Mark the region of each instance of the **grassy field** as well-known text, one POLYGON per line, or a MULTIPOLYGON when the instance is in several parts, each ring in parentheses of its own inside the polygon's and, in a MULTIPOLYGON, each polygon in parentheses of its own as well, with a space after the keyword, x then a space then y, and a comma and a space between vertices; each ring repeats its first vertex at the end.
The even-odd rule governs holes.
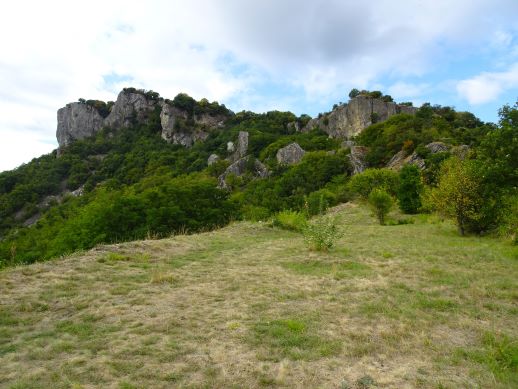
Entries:
POLYGON ((58 260, 0 271, 0 388, 248 388, 271 387, 308 388, 518 388, 518 248, 490 238, 459 237, 452 225, 430 217, 416 216, 412 225, 378 226, 366 208, 350 203, 333 209, 344 235, 329 253, 308 252, 301 235, 255 223, 237 223, 210 233, 106 246, 58 260))

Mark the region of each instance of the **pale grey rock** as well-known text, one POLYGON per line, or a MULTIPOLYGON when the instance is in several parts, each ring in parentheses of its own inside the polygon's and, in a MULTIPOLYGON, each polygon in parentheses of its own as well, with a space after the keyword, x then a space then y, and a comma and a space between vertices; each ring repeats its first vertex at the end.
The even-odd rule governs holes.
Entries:
POLYGON ((235 146, 233 142, 232 141, 228 141, 230 142, 227 142, 227 152, 232 153, 235 151, 235 146))
POLYGON ((368 148, 361 146, 352 146, 350 150, 349 158, 352 168, 353 168, 352 175, 358 174, 363 172, 367 168, 367 164, 365 160, 368 150, 368 148))
POLYGON ((404 164, 414 164, 422 170, 426 167, 424 159, 414 152, 406 159, 404 164))
POLYGON ((449 146, 442 142, 432 142, 428 144, 425 147, 430 150, 431 153, 433 154, 441 152, 447 152, 450 148, 449 146))
MULTIPOLYGON (((249 156, 246 156, 240 159, 239 159, 228 166, 224 173, 218 177, 218 187, 227 190, 228 186, 226 182, 226 178, 231 174, 233 174, 239 177, 246 173, 246 169, 248 165, 248 160, 249 156)), ((258 160, 254 158, 253 175, 257 178, 264 178, 268 177, 269 173, 267 167, 258 160)))
POLYGON ((364 96, 359 96, 350 100, 348 104, 339 105, 329 113, 319 118, 311 119, 308 123, 301 131, 305 132, 309 131, 316 127, 320 127, 324 131, 334 138, 338 138, 347 139, 359 134, 361 131, 372 124, 374 119, 378 122, 385 121, 390 117, 401 112, 408 113, 415 113, 417 109, 413 107, 401 106, 393 102, 386 102, 380 99, 375 99, 364 96))
POLYGON ((216 154, 211 154, 208 159, 207 162, 208 166, 210 166, 220 160, 220 157, 216 154))
POLYGON ((213 116, 206 113, 203 114, 194 116, 194 120, 195 124, 205 128, 210 129, 222 128, 229 116, 221 115, 217 115, 213 116))
POLYGON ((393 156, 387 164, 387 168, 389 168, 395 170, 400 170, 405 163, 405 160, 407 156, 407 153, 403 150, 401 150, 393 156))
POLYGON ((59 146, 61 148, 65 147, 77 140, 81 140, 95 135, 103 126, 103 119, 96 109, 84 103, 77 102, 68 104, 63 108, 59 109, 57 113, 57 130, 56 135, 59 146))
POLYGON ((296 143, 294 142, 278 150, 276 155, 277 163, 285 165, 291 165, 299 163, 302 159, 306 152, 296 143))
POLYGON ((247 154, 249 133, 244 131, 240 131, 238 135, 237 148, 237 156, 238 158, 242 158, 247 154))
POLYGON ((301 126, 299 122, 298 121, 294 121, 287 124, 287 129, 290 130, 294 130, 296 132, 300 132, 301 130, 301 126))
POLYGON ((137 92, 131 92, 123 90, 119 94, 115 103, 110 113, 106 118, 103 126, 115 129, 119 129, 133 125, 137 123, 142 123, 146 122, 149 116, 154 110, 159 101, 148 98, 145 94, 137 92))

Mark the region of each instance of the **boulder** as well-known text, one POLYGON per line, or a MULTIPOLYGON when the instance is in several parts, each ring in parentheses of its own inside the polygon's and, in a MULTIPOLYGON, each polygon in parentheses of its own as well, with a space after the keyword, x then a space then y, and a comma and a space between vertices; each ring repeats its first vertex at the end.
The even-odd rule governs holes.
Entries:
POLYGON ((441 152, 447 152, 450 148, 449 146, 442 142, 432 142, 428 144, 425 147, 430 150, 431 153, 433 154, 441 152))
POLYGON ((208 159, 207 162, 208 166, 210 166, 220 160, 219 156, 216 154, 211 154, 208 159))
POLYGON ((278 150, 276 157, 278 164, 289 165, 296 164, 300 162, 305 154, 305 151, 296 143, 294 142, 278 150))
MULTIPOLYGON (((226 179, 231 173, 239 177, 243 175, 247 172, 247 167, 249 163, 248 159, 251 157, 247 156, 236 161, 229 166, 227 168, 223 174, 218 177, 218 187, 224 189, 228 188, 226 181, 226 179)), ((269 172, 265 165, 258 160, 254 158, 253 170, 253 174, 255 177, 262 178, 268 177, 269 172)))
POLYGON ((403 166, 405 164, 405 160, 407 156, 407 153, 403 150, 401 150, 393 156, 387 164, 387 168, 395 170, 400 170, 403 166))
POLYGON ((228 141, 230 142, 227 142, 227 152, 232 153, 235 151, 235 146, 233 142, 232 141, 228 141))

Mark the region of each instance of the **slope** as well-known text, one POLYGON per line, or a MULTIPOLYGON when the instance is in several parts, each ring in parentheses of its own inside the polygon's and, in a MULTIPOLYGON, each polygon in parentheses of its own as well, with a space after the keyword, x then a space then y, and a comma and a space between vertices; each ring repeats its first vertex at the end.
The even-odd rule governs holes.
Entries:
POLYGON ((378 226, 363 205, 348 203, 332 209, 344 234, 335 248, 326 254, 307 251, 299 234, 271 228, 264 223, 237 222, 214 232, 102 246, 61 259, 0 271, 0 366, 0 386, 8 388, 75 388, 266 387, 403 388, 516 387, 518 380, 518 293, 518 265, 516 248, 489 238, 459 238, 453 226, 429 216, 414 216, 414 225, 378 226))

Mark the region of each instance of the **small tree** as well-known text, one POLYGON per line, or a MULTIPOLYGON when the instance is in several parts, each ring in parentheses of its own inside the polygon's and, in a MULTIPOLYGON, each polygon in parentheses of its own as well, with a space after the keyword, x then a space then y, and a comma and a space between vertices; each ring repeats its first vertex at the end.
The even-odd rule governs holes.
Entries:
POLYGON ((381 225, 385 225, 385 218, 391 209, 393 205, 393 199, 385 190, 377 188, 372 190, 368 198, 368 202, 373 210, 376 217, 381 225))
POLYGON ((423 190, 423 185, 421 181, 421 176, 419 168, 415 165, 411 164, 407 164, 400 170, 400 182, 397 195, 399 206, 404 213, 411 214, 416 214, 421 206, 421 194, 423 190))
POLYGON ((483 225, 485 201, 482 188, 482 179, 483 175, 477 162, 472 160, 462 161, 455 157, 444 162, 439 179, 438 187, 433 190, 431 194, 431 199, 434 206, 437 211, 447 217, 454 219, 459 229, 460 234, 463 235, 467 232, 481 232, 483 225))
POLYGON ((358 89, 354 88, 350 91, 349 96, 351 99, 357 97, 359 94, 360 96, 360 91, 358 89))

